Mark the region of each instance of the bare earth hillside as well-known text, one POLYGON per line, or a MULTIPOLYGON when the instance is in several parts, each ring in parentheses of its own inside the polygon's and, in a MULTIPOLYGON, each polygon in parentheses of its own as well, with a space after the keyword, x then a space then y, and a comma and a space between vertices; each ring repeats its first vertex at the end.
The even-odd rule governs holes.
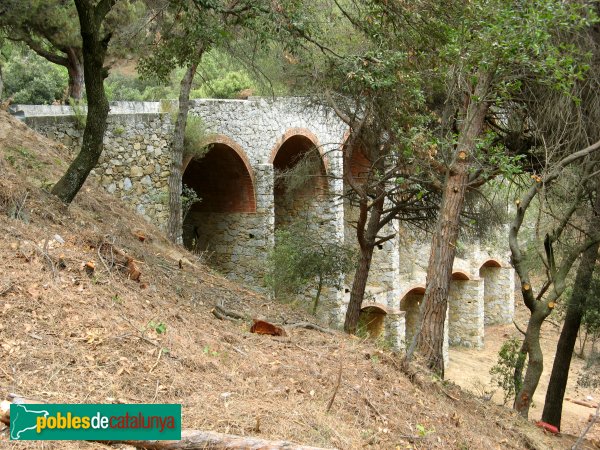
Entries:
MULTIPOLYGON (((447 373, 447 377, 462 387, 475 393, 490 392, 496 390, 492 399, 498 403, 502 403, 502 392, 493 387, 489 370, 497 363, 499 351, 502 345, 508 338, 521 336, 514 325, 497 325, 485 328, 485 344, 483 349, 450 348, 450 357, 452 362, 447 373)), ((557 324, 550 320, 545 322, 542 328, 541 343, 544 354, 544 371, 538 388, 534 396, 534 403, 530 413, 530 417, 537 420, 541 419, 545 396, 560 330, 557 324)), ((587 425, 589 416, 595 410, 566 400, 563 404, 563 411, 561 428, 563 432, 578 435, 587 425)), ((600 401, 600 389, 577 387, 577 379, 585 364, 583 360, 573 357, 565 397, 574 400, 585 400, 590 396, 594 402, 600 401)), ((517 291, 516 296, 516 321, 524 328, 529 316, 529 312, 523 303, 521 295, 517 291)), ((598 448, 600 447, 600 427, 596 426, 588 435, 598 448)))
MULTIPOLYGON (((304 313, 273 302, 232 283, 203 266, 193 255, 168 243, 160 232, 89 180, 68 209, 44 190, 59 178, 70 156, 63 147, 43 138, 5 113, 0 114, 0 361, 0 396, 10 392, 53 403, 155 402, 183 404, 183 427, 275 439, 285 439, 308 445, 346 449, 372 448, 475 449, 568 448, 574 440, 571 436, 551 437, 505 408, 481 400, 450 383, 443 384, 422 373, 411 382, 401 369, 400 357, 371 344, 339 333, 331 335, 309 330, 288 328, 288 338, 250 334, 248 322, 220 321, 210 313, 217 302, 253 317, 264 317, 284 323, 311 319, 304 313), (325 411, 334 391, 340 368, 342 381, 330 411, 325 411)), ((9 442, 6 430, 0 433, 0 447, 11 449, 42 448, 47 449, 110 448, 98 443, 72 442, 9 442)))

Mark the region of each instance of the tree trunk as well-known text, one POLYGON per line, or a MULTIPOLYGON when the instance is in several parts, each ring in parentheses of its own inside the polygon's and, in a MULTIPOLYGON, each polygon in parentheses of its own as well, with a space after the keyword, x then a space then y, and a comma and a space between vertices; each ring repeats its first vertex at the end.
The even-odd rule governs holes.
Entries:
POLYGON ((3 91, 4 85, 2 69, 3 68, 1 62, 0 65, 0 101, 2 100, 3 96, 3 91))
POLYGON ((318 286, 317 287, 317 291, 313 302, 312 313, 312 314, 316 316, 322 290, 323 286, 323 277, 319 276, 318 286))
POLYGON ((182 169, 184 149, 185 131, 189 109, 189 97, 193 80, 200 60, 203 52, 200 46, 195 60, 188 67, 185 74, 180 83, 179 108, 174 130, 172 145, 172 156, 171 171, 168 182, 169 190, 169 215, 167 227, 167 235, 170 241, 175 243, 182 244, 182 202, 181 198, 182 192, 182 169))
MULTIPOLYGON (((357 226, 357 233, 360 249, 360 257, 353 281, 349 303, 347 309, 344 326, 344 331, 350 334, 355 334, 358 325, 360 313, 365 292, 373 254, 378 232, 380 228, 380 221, 384 203, 384 198, 382 197, 372 204, 370 215, 368 221, 359 219, 357 226)), ((361 202, 361 217, 365 218, 368 212, 366 203, 361 202)))
POLYGON ((76 100, 81 100, 83 97, 84 75, 84 68, 81 59, 81 55, 78 49, 70 47, 67 50, 67 57, 68 63, 67 67, 68 75, 68 88, 67 97, 76 100))
POLYGON ((527 368, 521 389, 517 395, 515 400, 514 409, 520 413, 523 417, 527 418, 533 396, 537 388, 543 369, 543 355, 540 343, 540 337, 541 327, 545 319, 552 311, 544 302, 539 302, 532 313, 527 328, 523 348, 527 350, 528 358, 527 368))
MULTIPOLYGON (((446 181, 435 234, 432 241, 427 273, 426 289, 420 315, 419 328, 414 338, 419 352, 426 358, 428 366, 443 378, 444 374, 443 344, 444 338, 444 325, 448 303, 448 294, 459 229, 460 218, 469 178, 469 158, 476 144, 476 140, 483 130, 484 120, 489 106, 485 99, 492 78, 490 73, 485 72, 479 75, 478 82, 467 109, 455 153, 454 163, 450 167, 446 181)), ((411 345, 407 358, 411 358, 415 345, 411 345)))
POLYGON ((51 192, 66 203, 70 203, 81 188, 90 172, 96 165, 103 149, 103 138, 107 126, 106 122, 109 110, 109 105, 105 94, 103 81, 108 75, 108 71, 103 66, 106 52, 110 39, 110 35, 105 36, 101 34, 101 26, 105 17, 117 0, 101 0, 95 7, 87 0, 75 0, 81 28, 85 83, 88 101, 87 118, 81 150, 66 172, 53 188, 51 192))
MULTIPOLYGON (((580 327, 582 317, 585 310, 585 306, 600 246, 600 242, 589 247, 583 254, 577 271, 572 294, 568 302, 566 315, 558 342, 552 370, 546 394, 542 417, 543 421, 555 426, 560 430, 562 411, 562 407, 572 356, 580 327)), ((592 233, 600 228, 600 196, 597 192, 594 206, 595 212, 589 224, 588 233, 592 233)))

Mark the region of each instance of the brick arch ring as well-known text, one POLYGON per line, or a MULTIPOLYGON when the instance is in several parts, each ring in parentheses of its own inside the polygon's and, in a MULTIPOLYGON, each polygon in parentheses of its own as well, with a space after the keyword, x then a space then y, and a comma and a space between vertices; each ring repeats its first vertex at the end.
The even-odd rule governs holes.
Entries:
POLYGON ((425 293, 426 287, 423 283, 418 285, 414 285, 403 291, 399 298, 401 302, 407 295, 411 294, 424 295, 425 293))
POLYGON ((497 259, 493 258, 489 258, 479 265, 480 268, 486 267, 499 268, 503 267, 502 263, 497 259))
MULTIPOLYGON (((243 163, 250 177, 252 185, 252 194, 254 198, 255 206, 256 202, 255 173, 245 152, 240 144, 227 136, 220 134, 210 134, 200 142, 202 146, 207 146, 213 144, 222 144, 233 150, 243 163)), ((182 163, 182 175, 193 158, 192 156, 187 156, 182 163)))
POLYGON ((385 314, 389 314, 390 313, 390 309, 386 306, 380 303, 372 302, 374 303, 366 303, 361 306, 361 311, 370 308, 378 309, 379 310, 385 314))
POLYGON ((471 276, 466 272, 461 270, 454 270, 452 273, 451 278, 452 280, 461 281, 466 281, 471 280, 471 276))
POLYGON ((308 139, 317 148, 322 159, 326 174, 329 174, 329 161, 322 148, 316 135, 306 128, 290 128, 285 132, 272 149, 269 157, 269 161, 272 165, 279 150, 285 143, 289 139, 295 136, 302 136, 308 139))

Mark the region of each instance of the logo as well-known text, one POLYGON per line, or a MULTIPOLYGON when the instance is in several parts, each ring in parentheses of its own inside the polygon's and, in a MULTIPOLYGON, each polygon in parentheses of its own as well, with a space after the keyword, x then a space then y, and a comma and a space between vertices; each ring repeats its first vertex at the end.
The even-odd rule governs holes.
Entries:
POLYGON ((176 404, 11 404, 10 409, 10 440, 181 440, 181 405, 176 404))

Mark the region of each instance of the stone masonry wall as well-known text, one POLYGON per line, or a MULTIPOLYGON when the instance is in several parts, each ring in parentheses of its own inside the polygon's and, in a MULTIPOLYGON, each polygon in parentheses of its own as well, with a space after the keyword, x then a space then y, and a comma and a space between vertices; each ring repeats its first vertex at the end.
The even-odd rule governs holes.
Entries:
POLYGON ((449 300, 449 321, 448 328, 450 345, 455 345, 480 348, 483 347, 484 335, 484 319, 483 284, 482 280, 452 280, 450 285, 449 300))
MULTIPOLYGON (((301 136, 314 144, 321 153, 327 175, 327 189, 331 198, 314 202, 310 210, 318 223, 318 232, 324 239, 355 242, 355 231, 347 223, 356 217, 356 211, 339 201, 343 188, 340 145, 347 127, 325 108, 305 105, 301 99, 268 99, 252 98, 248 100, 194 100, 189 114, 202 117, 207 133, 206 144, 218 142, 232 147, 249 168, 254 185, 256 211, 245 213, 196 213, 194 221, 203 225, 203 246, 214 253, 213 264, 229 277, 258 288, 262 287, 267 255, 274 244, 275 204, 273 162, 279 148, 291 137, 301 136)), ((106 190, 129 203, 135 211, 159 226, 165 226, 168 215, 168 177, 170 173, 170 141, 172 130, 170 116, 161 112, 164 106, 160 102, 118 102, 112 104, 105 139, 105 149, 98 166, 92 173, 106 190)), ((453 344, 480 346, 483 341, 483 308, 485 298, 486 323, 509 323, 514 313, 514 274, 504 254, 499 260, 502 266, 499 270, 479 267, 498 249, 480 248, 476 245, 468 247, 456 261, 454 269, 467 274, 471 281, 453 282, 447 331, 453 344)), ((429 254, 429 238, 403 228, 399 223, 391 223, 386 231, 399 231, 398 236, 375 250, 368 285, 368 298, 364 305, 379 304, 387 311, 386 334, 399 345, 405 334, 405 316, 400 311, 401 294, 415 287, 423 287, 429 254)), ((78 127, 71 108, 62 106, 15 106, 12 112, 23 117, 28 124, 47 136, 61 142, 75 151, 81 144, 82 130, 78 127)), ((349 294, 329 288, 323 301, 333 306, 329 309, 330 323, 342 323, 349 294)))
POLYGON ((500 324, 504 324, 511 323, 514 315, 514 272, 511 268, 497 267, 484 267, 480 268, 479 275, 484 281, 484 297, 485 325, 500 324))
MULTIPOLYGON (((206 218, 204 241, 213 249, 215 266, 229 277, 244 282, 259 289, 263 287, 267 255, 274 242, 274 208, 273 161, 278 149, 288 138, 298 135, 306 137, 318 147, 323 157, 327 173, 335 176, 327 179, 327 188, 333 199, 341 190, 341 157, 336 150, 343 137, 346 127, 324 108, 308 107, 299 99, 253 100, 197 100, 192 102, 190 114, 202 117, 207 133, 206 143, 219 142, 231 143, 252 168, 256 200, 256 213, 229 217, 214 215, 206 218)), ((164 228, 168 217, 168 179, 170 171, 170 157, 169 144, 172 131, 170 115, 161 113, 163 106, 159 103, 116 102, 111 105, 104 151, 98 166, 92 173, 106 190, 124 200, 148 220, 164 228)), ((17 115, 24 115, 27 123, 43 134, 64 144, 75 151, 81 146, 82 130, 78 128, 71 108, 62 106, 25 106, 16 106, 17 115)), ((319 221, 319 234, 326 239, 343 240, 343 206, 332 200, 317 202, 311 210, 319 221)), ((331 319, 337 321, 342 317, 344 306, 342 292, 327 290, 324 301, 332 303, 331 319)))

